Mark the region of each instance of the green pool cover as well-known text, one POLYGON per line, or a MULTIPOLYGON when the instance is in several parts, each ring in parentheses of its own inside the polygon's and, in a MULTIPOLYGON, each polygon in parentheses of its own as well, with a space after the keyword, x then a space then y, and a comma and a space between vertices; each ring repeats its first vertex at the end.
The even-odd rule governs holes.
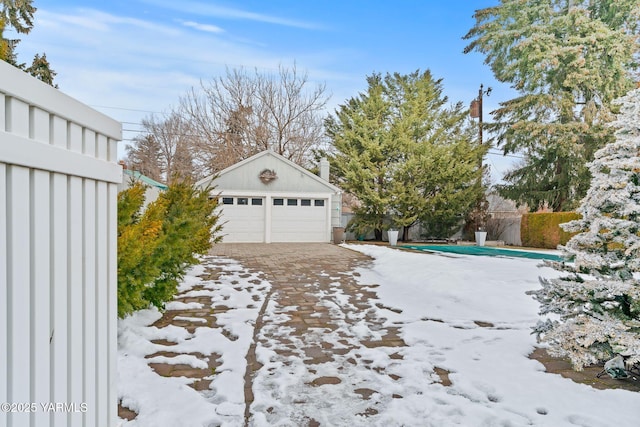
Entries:
POLYGON ((561 256, 549 253, 514 250, 482 246, 444 245, 402 245, 402 247, 416 250, 427 251, 435 251, 469 255, 488 256, 516 257, 534 259, 543 259, 556 261, 560 261, 564 260, 561 256))

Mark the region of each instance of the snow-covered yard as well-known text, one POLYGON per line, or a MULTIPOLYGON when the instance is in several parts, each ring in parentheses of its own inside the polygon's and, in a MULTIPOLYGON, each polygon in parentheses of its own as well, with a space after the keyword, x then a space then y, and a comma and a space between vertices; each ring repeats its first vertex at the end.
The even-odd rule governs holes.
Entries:
MULTIPOLYGON (((378 246, 345 245, 375 258, 370 266, 332 276, 331 291, 317 295, 332 315, 335 329, 311 328, 302 342, 284 323, 299 307, 284 306, 269 296, 273 286, 258 272, 251 272, 234 260, 208 256, 186 276, 180 292, 211 296, 212 305, 223 303, 228 309, 215 326, 198 326, 192 334, 178 326, 148 327, 162 315, 155 310, 144 310, 119 322, 119 400, 140 414, 132 421, 122 421, 122 426, 240 426, 245 424, 244 380, 247 350, 256 339, 255 354, 262 367, 256 372, 252 382, 254 399, 249 408, 249 426, 296 426, 311 418, 322 426, 582 426, 587 427, 640 425, 640 394, 621 390, 598 390, 546 372, 541 364, 528 358, 536 343, 530 329, 538 321, 538 303, 524 292, 539 287, 538 276, 553 277, 559 273, 540 266, 537 260, 409 253, 378 246), (150 368, 146 356, 167 348, 150 341, 159 339, 176 342, 171 351, 185 354, 174 362, 199 367, 203 362, 186 353, 222 354, 222 365, 212 372, 210 389, 200 393, 188 386, 189 378, 163 378, 150 368), (378 294, 366 313, 355 310, 348 292, 341 288, 341 277, 355 277, 363 290, 378 294), (384 327, 398 327, 406 347, 365 346, 362 342, 379 340, 382 332, 366 321, 372 315, 384 320, 384 327), (331 360, 310 366, 294 351, 314 341, 338 350, 331 360), (215 281, 199 277, 207 265, 222 270, 215 281), (450 385, 444 386, 435 370, 449 372, 450 385), (292 354, 286 357, 277 351, 285 341, 292 354), (317 377, 335 379, 322 385, 313 382, 317 377), (253 330, 260 315, 262 329, 253 330), (196 284, 201 290, 191 291, 196 284)), ((184 303, 173 302, 167 309, 184 308, 184 303)))

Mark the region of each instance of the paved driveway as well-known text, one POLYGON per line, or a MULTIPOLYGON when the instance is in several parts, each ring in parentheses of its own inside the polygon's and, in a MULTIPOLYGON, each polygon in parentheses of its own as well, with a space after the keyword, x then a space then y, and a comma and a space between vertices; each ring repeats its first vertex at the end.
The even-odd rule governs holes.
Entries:
MULTIPOLYGON (((254 326, 253 338, 246 354, 246 371, 244 377, 244 423, 264 425, 286 421, 302 426, 318 426, 318 402, 325 401, 338 407, 342 402, 330 396, 333 386, 341 397, 346 386, 357 400, 350 404, 362 409, 360 415, 365 418, 378 413, 378 402, 370 401, 371 396, 381 391, 350 383, 348 371, 357 367, 371 369, 372 375, 394 382, 400 377, 375 367, 374 359, 381 356, 401 362, 400 347, 406 346, 396 327, 382 326, 385 319, 376 314, 383 306, 376 297, 374 284, 358 284, 355 268, 369 264, 372 260, 363 254, 331 244, 308 243, 302 244, 241 244, 227 243, 214 245, 210 253, 213 257, 203 262, 204 272, 200 277, 210 283, 217 283, 218 277, 225 276, 224 267, 212 259, 232 259, 242 264, 244 280, 254 281, 253 299, 260 307, 254 326), (296 369, 296 374, 286 394, 279 395, 278 389, 283 382, 282 375, 291 375, 286 369, 296 369), (278 372, 271 366, 263 366, 256 355, 256 351, 273 351, 268 363, 282 367, 278 372), (265 403, 265 390, 273 391, 273 404, 265 403), (254 402, 254 390, 262 390, 263 402, 254 402), (260 280, 267 280, 271 285, 265 296, 260 280)), ((201 307, 168 310, 152 326, 159 328, 178 327, 193 333, 202 326, 221 329, 220 323, 231 309, 222 304, 213 304, 208 292, 198 295, 202 286, 198 284, 185 293, 179 293, 174 300, 181 304, 201 307)), ((151 342, 165 349, 147 356, 151 368, 164 377, 191 378, 190 387, 209 395, 212 375, 221 364, 222 354, 188 353, 208 366, 196 368, 187 364, 161 362, 163 358, 173 358, 180 355, 172 350, 175 343, 164 339, 156 339, 151 342)), ((120 407, 120 417, 131 419, 137 415, 126 408, 120 407)), ((226 338, 235 339, 230 333, 226 338)))
MULTIPOLYGON (((257 321, 255 338, 247 356, 248 366, 245 382, 246 418, 250 418, 250 406, 253 400, 252 386, 255 372, 262 367, 256 360, 255 351, 257 342, 269 343, 281 357, 302 356, 308 371, 312 374, 317 371, 317 364, 331 362, 361 345, 367 348, 386 347, 400 347, 405 345, 396 328, 382 328, 383 320, 368 312, 376 302, 375 285, 364 287, 355 282, 353 270, 370 262, 370 258, 360 253, 331 244, 311 243, 266 244, 219 244, 212 249, 211 254, 235 259, 251 270, 261 271, 272 286, 257 321), (355 328, 357 323, 364 322, 369 330, 379 331, 381 335, 374 340, 345 336, 341 346, 337 348, 322 337, 333 338, 328 332, 335 332, 339 324, 343 325, 345 320, 350 327, 355 328), (289 318, 274 325, 264 316, 264 309, 269 303, 274 304, 289 318), (337 310, 334 304, 337 286, 344 301, 337 310), (284 328, 290 331, 285 337, 278 332, 284 328), (293 312, 289 311, 292 306, 298 308, 293 312), (274 341, 282 345, 272 346, 274 341), (326 331, 325 336, 317 331, 326 331), (302 354, 298 352, 302 343, 302 354)), ((317 376, 311 384, 318 386, 341 382, 341 378, 330 376, 317 376)), ((357 389, 364 400, 377 390, 357 389)), ((308 418, 308 426, 319 425, 316 420, 308 418)), ((376 413, 376 408, 368 408, 363 415, 376 413)), ((351 359, 348 363, 363 363, 351 359)), ((396 352, 392 357, 401 358, 396 352)))

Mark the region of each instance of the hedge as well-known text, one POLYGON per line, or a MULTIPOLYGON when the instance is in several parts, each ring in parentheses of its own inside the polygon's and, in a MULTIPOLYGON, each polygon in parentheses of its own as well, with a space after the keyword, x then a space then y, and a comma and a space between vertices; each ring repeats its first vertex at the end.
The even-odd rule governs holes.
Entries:
POLYGON ((118 314, 120 318, 134 311, 154 305, 161 309, 166 301, 170 301, 177 291, 178 284, 189 267, 198 262, 197 255, 202 255, 207 253, 212 244, 220 240, 218 218, 214 211, 217 205, 216 199, 209 199, 208 189, 202 190, 197 189, 187 182, 178 182, 173 184, 143 211, 141 210, 144 200, 145 188, 139 183, 119 193, 118 198, 118 314))
POLYGON ((520 230, 522 245, 527 247, 556 249, 558 245, 563 245, 576 233, 569 233, 564 231, 559 225, 582 217, 574 212, 551 212, 549 213, 529 213, 522 216, 521 226, 520 230))

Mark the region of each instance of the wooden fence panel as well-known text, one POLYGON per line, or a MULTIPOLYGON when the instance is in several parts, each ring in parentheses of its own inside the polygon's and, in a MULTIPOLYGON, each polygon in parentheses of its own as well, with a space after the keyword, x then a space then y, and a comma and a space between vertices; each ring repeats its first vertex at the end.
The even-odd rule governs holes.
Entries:
POLYGON ((0 401, 16 404, 33 403, 35 411, 0 412, 0 426, 115 426, 117 422, 116 383, 117 317, 117 184, 121 182, 121 169, 117 162, 117 142, 122 138, 120 124, 5 63, 0 62, 0 243, 0 312, 7 314, 0 317, 0 401), (56 411, 46 410, 54 404, 56 411))

